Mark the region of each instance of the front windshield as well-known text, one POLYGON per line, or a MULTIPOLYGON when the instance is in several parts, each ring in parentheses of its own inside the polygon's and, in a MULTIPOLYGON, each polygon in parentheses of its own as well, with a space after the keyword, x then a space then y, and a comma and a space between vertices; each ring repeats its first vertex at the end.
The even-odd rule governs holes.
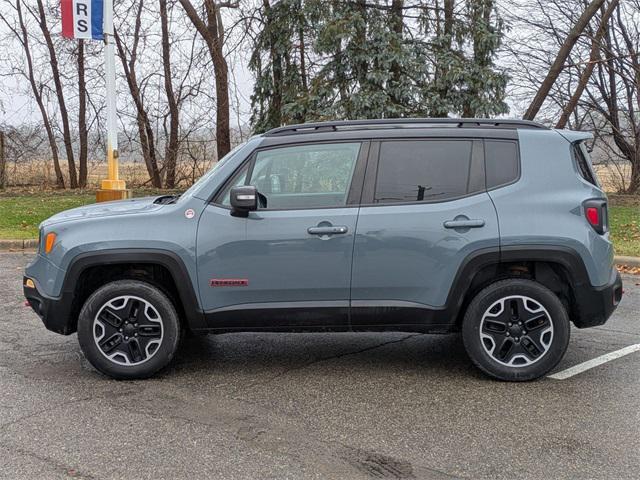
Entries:
POLYGON ((206 184, 209 178, 218 170, 225 164, 229 161, 244 147, 249 143, 256 137, 252 137, 246 142, 242 143, 238 145, 229 152, 221 159, 217 162, 188 189, 182 194, 181 199, 184 199, 192 196, 202 185, 206 184))

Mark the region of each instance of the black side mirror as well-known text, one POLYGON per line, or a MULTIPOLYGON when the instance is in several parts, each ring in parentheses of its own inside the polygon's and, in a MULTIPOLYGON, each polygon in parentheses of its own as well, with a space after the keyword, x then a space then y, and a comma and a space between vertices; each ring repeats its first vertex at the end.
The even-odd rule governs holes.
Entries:
POLYGON ((250 211, 255 211, 258 207, 258 197, 259 195, 255 186, 237 186, 230 189, 230 204, 232 208, 231 214, 234 216, 246 217, 250 211))

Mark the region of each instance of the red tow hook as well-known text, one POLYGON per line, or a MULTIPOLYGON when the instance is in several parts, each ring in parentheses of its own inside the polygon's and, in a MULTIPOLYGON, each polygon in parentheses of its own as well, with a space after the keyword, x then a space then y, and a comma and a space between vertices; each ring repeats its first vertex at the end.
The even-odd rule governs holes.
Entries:
POLYGON ((25 300, 24 305, 26 307, 30 307, 30 304, 28 300, 25 300))

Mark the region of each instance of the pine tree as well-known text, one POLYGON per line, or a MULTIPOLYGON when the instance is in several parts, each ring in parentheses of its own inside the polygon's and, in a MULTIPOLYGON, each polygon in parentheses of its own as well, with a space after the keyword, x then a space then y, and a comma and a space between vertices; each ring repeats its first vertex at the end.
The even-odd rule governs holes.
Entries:
POLYGON ((276 3, 262 0, 261 14, 263 27, 256 37, 250 66, 257 76, 252 100, 254 129, 259 132, 279 125, 311 120, 408 117, 423 116, 493 116, 509 111, 504 101, 507 76, 496 68, 494 61, 502 40, 504 24, 495 7, 495 0, 436 0, 434 4, 407 6, 404 0, 281 0, 276 3))

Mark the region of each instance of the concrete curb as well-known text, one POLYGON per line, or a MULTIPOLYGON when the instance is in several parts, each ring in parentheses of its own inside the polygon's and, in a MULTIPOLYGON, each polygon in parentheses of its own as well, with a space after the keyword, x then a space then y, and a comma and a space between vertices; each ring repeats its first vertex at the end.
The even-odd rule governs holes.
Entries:
POLYGON ((624 256, 615 256, 614 259, 615 263, 621 265, 625 265, 633 267, 640 267, 640 257, 624 256))
POLYGON ((38 239, 24 239, 22 240, 0 240, 0 251, 6 251, 29 250, 34 250, 38 248, 38 239))
MULTIPOLYGON (((38 249, 38 239, 25 239, 23 240, 0 240, 0 251, 32 250, 38 249)), ((636 267, 640 267, 640 257, 622 256, 615 256, 614 260, 616 264, 636 267)))

